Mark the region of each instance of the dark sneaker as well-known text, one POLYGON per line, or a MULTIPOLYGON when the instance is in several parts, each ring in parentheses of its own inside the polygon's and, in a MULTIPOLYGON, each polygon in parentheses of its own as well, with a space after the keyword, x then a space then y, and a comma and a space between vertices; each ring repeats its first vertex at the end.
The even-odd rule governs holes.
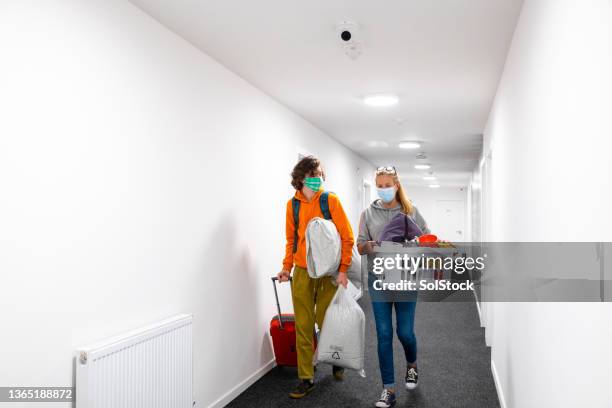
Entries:
POLYGON ((380 399, 376 402, 375 406, 379 408, 389 408, 394 406, 396 402, 396 399, 395 394, 388 389, 384 388, 382 392, 380 399))
POLYGON ((302 380, 289 394, 290 398, 298 399, 302 398, 308 394, 309 392, 313 390, 315 386, 313 382, 309 380, 302 380))
POLYGON ((418 372, 416 367, 409 367, 407 370, 405 379, 406 383, 406 385, 405 383, 406 389, 411 390, 416 388, 417 387, 418 379, 418 372))
POLYGON ((337 366, 333 365, 332 367, 332 371, 333 375, 336 380, 343 380, 344 378, 344 368, 337 366))

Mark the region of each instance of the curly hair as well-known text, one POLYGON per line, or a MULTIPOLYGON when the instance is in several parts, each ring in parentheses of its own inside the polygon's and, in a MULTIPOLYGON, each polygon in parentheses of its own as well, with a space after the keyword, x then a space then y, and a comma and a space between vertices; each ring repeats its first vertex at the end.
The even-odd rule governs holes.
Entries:
MULTIPOLYGON (((292 179, 291 183, 293 187, 297 190, 301 190, 304 186, 304 178, 316 171, 320 165, 320 161, 316 158, 312 156, 308 156, 301 159, 295 166, 291 174, 292 179)), ((323 178, 325 177, 323 173, 323 178)))

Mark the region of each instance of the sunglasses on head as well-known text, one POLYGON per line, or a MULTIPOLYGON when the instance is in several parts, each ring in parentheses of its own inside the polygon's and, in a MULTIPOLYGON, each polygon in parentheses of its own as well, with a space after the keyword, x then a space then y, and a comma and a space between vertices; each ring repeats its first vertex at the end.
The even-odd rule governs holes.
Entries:
POLYGON ((394 166, 385 166, 383 167, 378 167, 376 171, 377 174, 397 174, 397 172, 394 166))

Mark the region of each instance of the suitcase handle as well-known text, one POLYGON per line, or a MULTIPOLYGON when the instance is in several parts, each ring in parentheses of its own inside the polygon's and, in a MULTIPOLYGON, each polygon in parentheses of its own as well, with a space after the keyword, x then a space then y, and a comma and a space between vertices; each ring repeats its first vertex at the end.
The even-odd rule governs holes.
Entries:
MULTIPOLYGON (((273 283, 274 291, 276 302, 278 312, 279 324, 280 328, 283 329, 283 323, 282 318, 280 305, 276 286, 276 281, 278 281, 278 277, 275 276, 271 278, 273 283)), ((291 276, 289 276, 289 277, 289 282, 293 281, 291 276)), ((291 284, 290 286, 290 287, 292 291, 291 284)))

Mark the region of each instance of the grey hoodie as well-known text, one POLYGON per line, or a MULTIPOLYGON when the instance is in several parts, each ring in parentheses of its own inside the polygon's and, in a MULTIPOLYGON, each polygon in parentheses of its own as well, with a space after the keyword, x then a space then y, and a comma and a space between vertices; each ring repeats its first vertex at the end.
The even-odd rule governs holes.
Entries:
MULTIPOLYGON (((356 242, 358 246, 368 241, 377 241, 379 238, 383 229, 391 220, 391 219, 401 211, 400 205, 394 208, 385 208, 382 204, 382 200, 377 199, 366 209, 362 213, 360 218, 358 238, 356 242)), ((414 212, 410 217, 414 220, 418 227, 422 230, 424 234, 429 234, 430 231, 425 220, 415 206, 414 212)), ((372 257, 368 255, 368 272, 372 271, 372 257)))

